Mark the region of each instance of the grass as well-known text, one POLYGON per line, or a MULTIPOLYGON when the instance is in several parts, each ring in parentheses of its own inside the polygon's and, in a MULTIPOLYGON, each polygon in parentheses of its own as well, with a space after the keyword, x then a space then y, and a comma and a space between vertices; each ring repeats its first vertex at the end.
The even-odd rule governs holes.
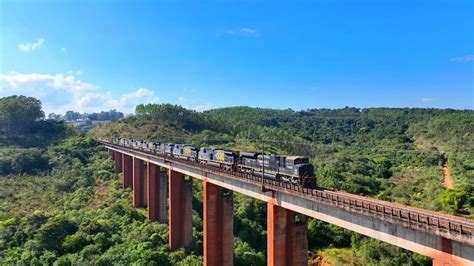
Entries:
POLYGON ((52 177, 48 176, 2 176, 0 179, 0 217, 8 214, 14 212, 17 214, 25 214, 40 209, 47 209, 50 204, 55 201, 55 195, 52 190, 51 185, 52 177))
POLYGON ((350 248, 329 248, 327 249, 321 250, 317 252, 316 256, 308 262, 308 265, 329 265, 333 266, 348 265, 362 265, 358 258, 353 255, 350 248))

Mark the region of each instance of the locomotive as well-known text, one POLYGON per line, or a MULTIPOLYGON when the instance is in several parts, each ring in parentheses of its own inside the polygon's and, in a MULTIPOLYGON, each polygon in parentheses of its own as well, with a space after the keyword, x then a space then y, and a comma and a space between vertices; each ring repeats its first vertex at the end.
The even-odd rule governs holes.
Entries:
POLYGON ((132 140, 121 138, 119 139, 115 138, 111 141, 117 145, 175 158, 199 163, 203 165, 221 168, 228 171, 236 171, 257 176, 262 176, 267 179, 275 180, 281 182, 309 188, 314 188, 316 185, 316 180, 314 176, 314 169, 313 165, 309 163, 309 157, 303 156, 267 155, 260 153, 246 152, 242 151, 238 153, 231 151, 219 149, 215 149, 203 147, 199 149, 187 144, 161 143, 150 141, 132 140))

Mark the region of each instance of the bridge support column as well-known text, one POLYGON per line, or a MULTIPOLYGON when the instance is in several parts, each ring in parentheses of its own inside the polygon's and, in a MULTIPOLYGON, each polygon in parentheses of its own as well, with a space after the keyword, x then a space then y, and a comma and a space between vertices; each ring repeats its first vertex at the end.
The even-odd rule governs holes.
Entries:
POLYGON ((171 250, 175 250, 180 247, 184 247, 188 248, 191 247, 192 241, 192 179, 186 181, 183 174, 169 169, 169 244, 171 250))
POLYGON ((433 257, 432 264, 434 266, 454 266, 453 262, 452 262, 450 257, 452 254, 453 249, 452 244, 452 240, 443 237, 439 237, 441 238, 440 244, 441 246, 439 249, 446 255, 444 256, 438 256, 434 258, 433 257))
POLYGON ((122 166, 123 174, 122 187, 125 188, 132 187, 133 179, 133 159, 131 156, 124 154, 122 154, 122 166))
POLYGON ((147 191, 148 187, 147 170, 147 164, 148 163, 144 162, 143 167, 143 202, 143 207, 147 207, 148 205, 148 195, 147 191))
POLYGON ((120 152, 116 151, 114 151, 114 170, 116 174, 121 173, 122 171, 122 154, 120 152))
POLYGON ((166 186, 165 188, 166 180, 163 185, 163 177, 160 170, 159 166, 149 162, 147 164, 147 197, 148 215, 148 219, 152 221, 157 221, 161 223, 166 222, 166 199, 167 201, 166 192, 166 186))
POLYGON ((134 157, 133 160, 133 206, 137 208, 142 207, 144 207, 145 203, 144 201, 145 195, 145 181, 144 164, 143 160, 138 159, 134 157))
POLYGON ((267 203, 267 265, 271 266, 296 265, 307 265, 307 252, 308 248, 307 239, 307 227, 306 222, 296 222, 295 217, 295 212, 280 207, 271 202, 267 203))
POLYGON ((160 202, 158 213, 159 221, 160 222, 166 223, 168 220, 168 176, 168 169, 163 169, 166 171, 160 171, 159 178, 159 187, 158 202, 160 202))
POLYGON ((208 266, 233 265, 233 199, 231 190, 225 194, 222 188, 213 184, 203 181, 203 198, 204 248, 204 265, 208 266))
POLYGON ((432 262, 432 266, 455 266, 454 264, 448 263, 445 262, 437 259, 433 259, 432 262))

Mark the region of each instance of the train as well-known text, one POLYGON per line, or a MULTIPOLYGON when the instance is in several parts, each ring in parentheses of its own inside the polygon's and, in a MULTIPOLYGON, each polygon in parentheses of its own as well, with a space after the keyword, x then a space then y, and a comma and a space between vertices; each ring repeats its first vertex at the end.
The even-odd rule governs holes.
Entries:
POLYGON ((163 156, 185 160, 201 164, 205 166, 215 167, 223 169, 227 171, 236 171, 257 176, 263 176, 264 178, 307 188, 316 188, 316 179, 313 165, 309 162, 309 158, 305 156, 298 156, 276 155, 272 154, 268 155, 260 153, 241 151, 237 153, 233 151, 205 147, 197 148, 187 144, 161 143, 152 141, 134 140, 122 138, 112 138, 112 144, 156 154, 163 156))

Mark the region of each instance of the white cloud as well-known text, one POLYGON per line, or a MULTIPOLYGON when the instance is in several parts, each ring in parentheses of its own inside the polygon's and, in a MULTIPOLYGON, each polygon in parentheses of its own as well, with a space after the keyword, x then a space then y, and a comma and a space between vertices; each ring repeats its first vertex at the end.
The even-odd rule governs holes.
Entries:
POLYGON ((242 27, 243 28, 231 29, 226 30, 221 34, 226 35, 231 35, 247 37, 258 37, 259 35, 259 34, 257 30, 252 28, 248 28, 242 27))
POLYGON ((178 101, 181 102, 186 102, 189 100, 186 98, 181 96, 181 97, 178 98, 178 101))
POLYGON ((142 103, 154 103, 159 100, 152 91, 144 88, 140 88, 132 92, 126 93, 116 97, 109 91, 105 92, 99 91, 97 85, 81 81, 71 74, 67 75, 59 74, 55 75, 43 74, 30 74, 11 73, 7 74, 0 74, 0 97, 11 95, 23 95, 35 97, 42 101, 45 113, 64 113, 69 110, 84 112, 94 112, 115 109, 127 113, 133 113, 136 105, 142 103))
POLYGON ((465 62, 470 61, 474 61, 474 55, 464 55, 466 56, 455 57, 450 59, 450 61, 463 61, 465 62))
POLYGON ((429 103, 438 101, 441 99, 438 97, 423 97, 425 98, 421 98, 421 102, 425 103, 429 103))
POLYGON ((23 52, 27 52, 32 51, 43 46, 44 42, 44 40, 42 37, 35 42, 31 43, 19 44, 18 46, 19 50, 23 52))
POLYGON ((61 50, 59 51, 63 52, 67 52, 67 49, 63 47, 59 49, 61 50))

